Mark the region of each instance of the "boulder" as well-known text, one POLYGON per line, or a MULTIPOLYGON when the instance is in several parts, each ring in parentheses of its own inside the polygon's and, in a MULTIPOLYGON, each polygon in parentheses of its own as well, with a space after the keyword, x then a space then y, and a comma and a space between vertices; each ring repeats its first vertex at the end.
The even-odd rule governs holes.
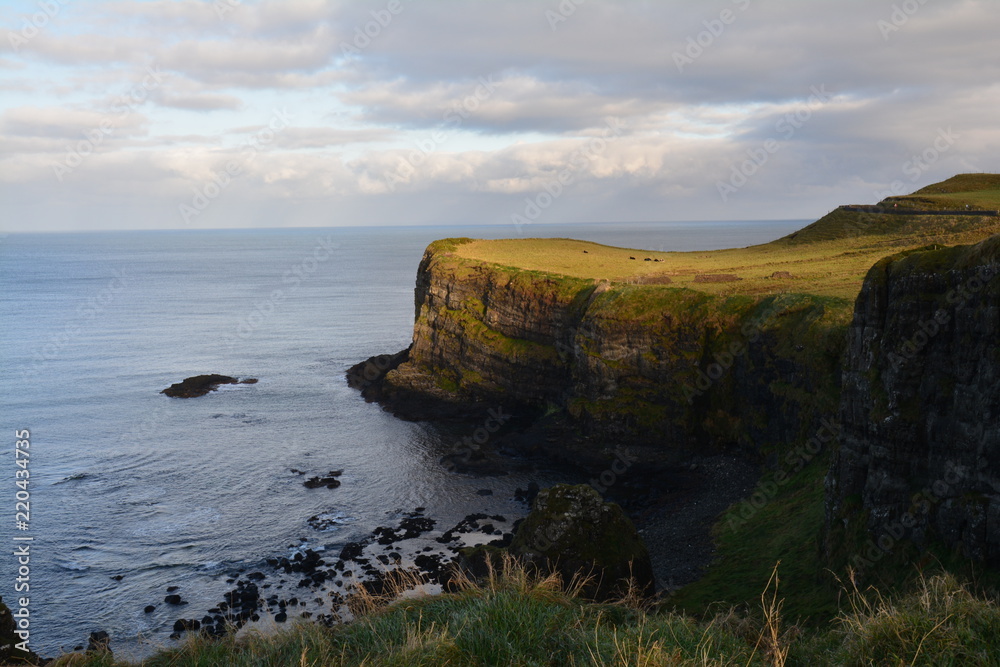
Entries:
POLYGON ((617 504, 605 502, 596 490, 588 485, 557 485, 538 493, 532 510, 518 528, 509 549, 511 554, 547 572, 559 572, 566 583, 576 574, 593 576, 592 582, 584 588, 584 594, 599 600, 605 600, 624 593, 628 587, 628 579, 632 578, 642 595, 651 595, 656 587, 648 550, 633 524, 617 504))

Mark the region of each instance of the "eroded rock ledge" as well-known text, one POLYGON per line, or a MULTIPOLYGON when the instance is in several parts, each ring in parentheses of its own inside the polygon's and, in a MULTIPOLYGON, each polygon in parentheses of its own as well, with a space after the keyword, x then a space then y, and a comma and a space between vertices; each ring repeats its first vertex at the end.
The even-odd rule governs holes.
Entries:
POLYGON ((254 384, 259 381, 255 378, 247 378, 242 380, 233 377, 217 374, 207 374, 187 378, 181 382, 173 384, 160 392, 170 397, 179 398, 190 398, 203 396, 217 389, 222 384, 254 384))

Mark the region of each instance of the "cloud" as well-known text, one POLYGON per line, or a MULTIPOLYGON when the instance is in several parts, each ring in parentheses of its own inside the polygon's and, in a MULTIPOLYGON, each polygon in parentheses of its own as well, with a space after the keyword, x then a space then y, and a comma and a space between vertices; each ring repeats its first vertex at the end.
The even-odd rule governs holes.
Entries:
POLYGON ((0 134, 23 137, 35 137, 65 139, 79 139, 87 133, 96 130, 107 134, 114 133, 119 136, 133 136, 146 134, 149 120, 140 114, 123 109, 123 113, 109 113, 52 107, 45 108, 31 107, 17 107, 4 111, 0 117, 0 134))
MULTIPOLYGON (((175 227, 177 203, 235 159, 242 171, 199 224, 261 224, 291 221, 329 222, 325 211, 338 210, 337 223, 503 221, 570 170, 557 202, 545 211, 546 221, 736 218, 817 216, 839 203, 871 201, 895 180, 912 189, 959 171, 1000 170, 1000 133, 994 117, 1000 97, 1000 70, 991 0, 936 0, 899 15, 893 4, 860 0, 687 2, 507 0, 485 3, 400 1, 390 13, 388 0, 153 1, 68 4, 19 49, 0 39, 4 97, 0 105, 0 195, 57 226, 72 224, 44 207, 42 196, 76 204, 75 224, 108 224, 112 207, 145 206, 148 221, 175 227), (58 182, 51 167, 110 117, 115 127, 77 169, 58 182), (737 192, 720 198, 719 186, 766 145, 776 148, 737 192), (277 108, 290 110, 293 120, 249 157, 244 148, 277 108), (933 162, 912 168, 943 129, 956 138, 933 162), (604 133, 610 117, 621 131, 599 151, 586 149, 604 133), (811 102, 817 88, 829 92, 822 104, 811 102)), ((20 31, 22 15, 9 13, 8 30, 20 31)))
POLYGON ((164 107, 200 111, 207 111, 227 109, 233 110, 242 108, 243 104, 239 98, 232 95, 207 93, 203 94, 175 94, 166 93, 154 96, 156 103, 164 107))

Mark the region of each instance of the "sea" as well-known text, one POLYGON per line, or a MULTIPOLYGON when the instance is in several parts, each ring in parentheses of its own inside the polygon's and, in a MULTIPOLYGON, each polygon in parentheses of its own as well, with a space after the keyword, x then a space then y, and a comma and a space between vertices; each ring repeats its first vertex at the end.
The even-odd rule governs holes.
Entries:
POLYGON ((346 385, 345 370, 369 356, 403 350, 412 340, 414 274, 425 247, 435 239, 466 236, 481 238, 566 237, 637 249, 686 251, 749 246, 785 236, 808 220, 504 226, 432 226, 9 234, 0 239, 0 397, 2 419, 0 596, 14 610, 27 601, 30 649, 49 658, 86 644, 91 631, 109 632, 116 655, 136 658, 172 643, 172 626, 179 617, 199 618, 229 590, 235 573, 267 568, 265 558, 291 557, 307 548, 335 557, 343 546, 420 508, 444 531, 472 512, 499 514, 512 521, 528 511, 513 493, 533 480, 543 486, 560 481, 565 473, 550 469, 485 478, 449 472, 440 462, 461 436, 450 426, 400 421, 346 385), (225 385, 200 399, 171 399, 159 393, 170 384, 207 372, 259 380, 256 384, 225 385), (342 469, 340 488, 306 489, 303 478, 342 469), (187 604, 181 611, 162 601, 173 585, 187 604))

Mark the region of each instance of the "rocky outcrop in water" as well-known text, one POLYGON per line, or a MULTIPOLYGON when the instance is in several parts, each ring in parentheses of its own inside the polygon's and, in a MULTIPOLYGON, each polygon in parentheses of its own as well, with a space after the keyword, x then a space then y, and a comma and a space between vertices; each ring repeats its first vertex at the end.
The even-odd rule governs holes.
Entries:
MULTIPOLYGON (((827 529, 833 533, 863 527, 881 552, 890 551, 902 539, 922 547, 939 542, 973 560, 1000 566, 1000 279, 1000 235, 976 245, 908 253, 880 261, 869 271, 855 307, 844 365, 840 447, 827 478, 827 529)), ((866 557, 878 558, 875 550, 866 557)))
POLYGON ((217 389, 222 384, 254 384, 259 381, 255 378, 249 378, 241 380, 228 376, 216 374, 206 374, 187 378, 181 382, 173 384, 160 392, 170 397, 179 398, 190 398, 203 396, 217 389))

